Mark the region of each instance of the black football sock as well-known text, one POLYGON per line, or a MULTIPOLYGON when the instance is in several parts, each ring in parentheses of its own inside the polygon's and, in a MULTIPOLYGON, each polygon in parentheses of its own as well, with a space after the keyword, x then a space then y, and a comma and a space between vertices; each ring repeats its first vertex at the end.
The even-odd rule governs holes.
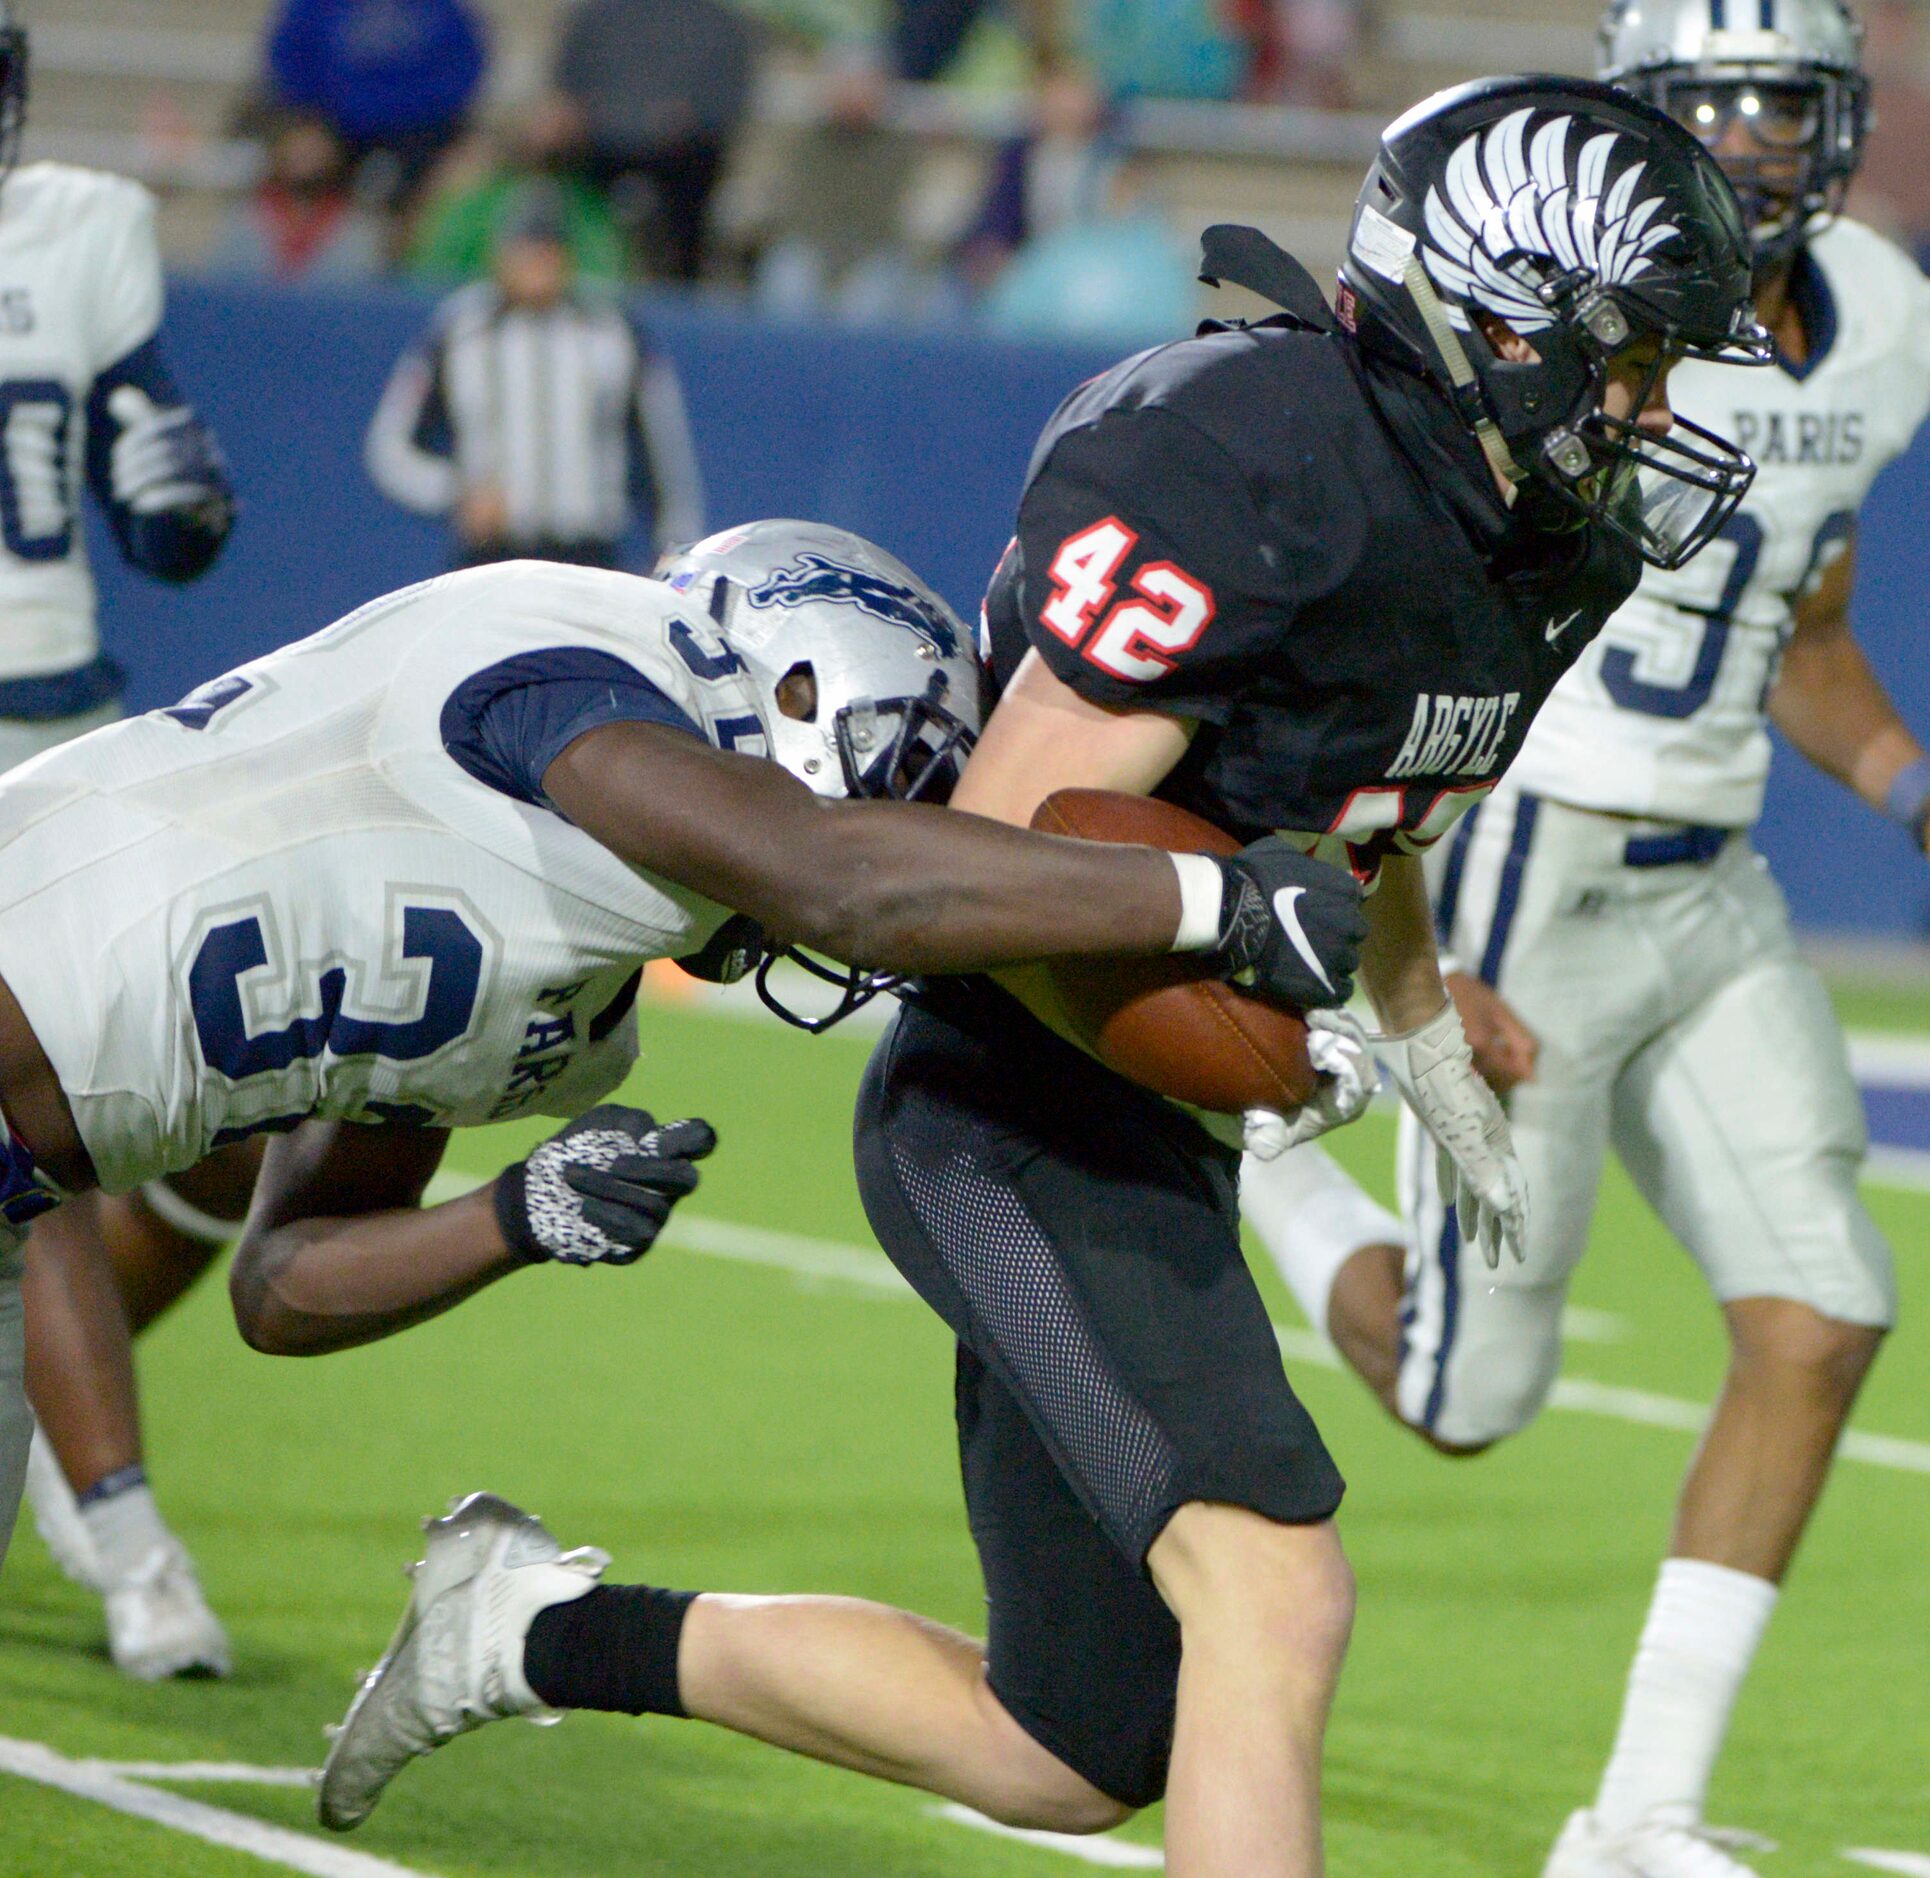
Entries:
POLYGON ((598 1586, 579 1598, 546 1607, 533 1620, 524 1645, 524 1675, 534 1693, 551 1707, 688 1717, 678 1690, 678 1651, 685 1615, 698 1594, 638 1585, 598 1586))

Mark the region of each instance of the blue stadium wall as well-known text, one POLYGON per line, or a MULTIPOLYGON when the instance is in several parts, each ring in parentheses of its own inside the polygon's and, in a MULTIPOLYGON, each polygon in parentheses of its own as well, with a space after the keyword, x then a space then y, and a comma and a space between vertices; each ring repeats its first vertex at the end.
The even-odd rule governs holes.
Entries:
MULTIPOLYGON (((442 530, 396 510, 376 493, 360 464, 361 435, 391 362, 424 323, 431 302, 400 289, 335 294, 184 280, 173 287, 167 338, 179 377, 219 430, 242 492, 243 513, 229 552, 215 573, 192 589, 166 590, 129 576, 97 537, 105 639, 130 672, 131 709, 165 703, 228 665, 316 628, 374 595, 440 570, 447 550, 442 530)), ((715 524, 779 513, 829 520, 873 537, 919 568, 969 616, 1005 538, 1031 441, 1060 396, 1108 359, 1088 351, 757 323, 723 311, 667 303, 649 313, 651 328, 685 375, 715 524)), ((1802 924, 1811 930, 1930 937, 1930 876, 1902 838, 1785 750, 1779 751, 1761 840, 1802 924)), ((1857 624, 1873 660, 1914 724, 1930 732, 1930 662, 1922 652, 1930 554, 1930 447, 1922 444, 1877 484, 1861 542, 1857 624)))

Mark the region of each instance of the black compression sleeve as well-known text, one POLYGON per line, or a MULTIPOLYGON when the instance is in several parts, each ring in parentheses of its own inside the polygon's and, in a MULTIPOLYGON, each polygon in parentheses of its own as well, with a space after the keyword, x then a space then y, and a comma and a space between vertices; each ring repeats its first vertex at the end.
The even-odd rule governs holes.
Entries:
POLYGON ((698 1594, 638 1585, 596 1587, 577 1599, 547 1607, 533 1621, 525 1643, 524 1674, 532 1690, 551 1707, 688 1718, 678 1689, 678 1654, 684 1618, 698 1594))

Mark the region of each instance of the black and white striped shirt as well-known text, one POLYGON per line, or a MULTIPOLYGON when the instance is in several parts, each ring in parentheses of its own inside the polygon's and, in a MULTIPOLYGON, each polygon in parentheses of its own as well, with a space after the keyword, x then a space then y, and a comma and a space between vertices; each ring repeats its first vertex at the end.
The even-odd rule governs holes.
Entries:
POLYGON ((494 485, 505 495, 511 542, 616 543, 637 514, 659 548, 696 539, 703 533, 702 488, 679 381, 667 360, 655 353, 613 296, 581 283, 552 308, 511 307, 492 283, 463 288, 443 302, 425 339, 399 360, 371 422, 364 455, 370 474, 387 496, 420 513, 447 514, 467 490, 494 485))

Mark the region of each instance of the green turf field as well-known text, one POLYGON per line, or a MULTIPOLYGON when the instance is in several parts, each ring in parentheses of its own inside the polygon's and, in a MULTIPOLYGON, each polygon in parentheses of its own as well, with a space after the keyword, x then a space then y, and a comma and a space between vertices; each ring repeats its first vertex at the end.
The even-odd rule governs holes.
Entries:
MULTIPOLYGON (((254 1356, 237 1340, 218 1284, 194 1297, 143 1346, 153 1476, 236 1643, 234 1681, 139 1688, 106 1666, 95 1602, 55 1575, 25 1521, 0 1586, 0 1735, 79 1759, 303 1766, 390 1630, 420 1515, 485 1484, 544 1513, 565 1543, 597 1542, 615 1554, 614 1573, 683 1586, 865 1593, 976 1627, 981 1597, 954 1479, 947 1338, 923 1308, 838 1247, 869 1248, 848 1165, 848 1116, 864 1038, 803 1039, 729 1016, 646 1011, 646 1070, 631 1091, 662 1113, 706 1112, 723 1137, 680 1244, 626 1271, 532 1270, 434 1324, 361 1352, 303 1362, 254 1356)), ((1331 1866, 1343 1878, 1532 1878, 1565 1811, 1592 1791, 1691 1434, 1579 1409, 1557 1413, 1487 1460, 1450 1465, 1390 1427, 1351 1379, 1303 1360, 1289 1366, 1353 1483, 1342 1526, 1362 1583, 1359 1628, 1331 1740, 1331 1866)), ((410 1771, 350 1848, 418 1874, 594 1878, 665 1874, 735 1878, 987 1878, 1085 1870, 1064 1850, 997 1839, 936 1816, 933 1803, 684 1724, 578 1715, 559 1728, 494 1727, 410 1771)), ((1930 1473, 1846 1459, 1742 1705, 1711 1813, 1781 1840, 1769 1878, 1853 1873, 1845 1847, 1894 1848, 1930 1861, 1930 1473)), ((1719 1373, 1716 1319, 1696 1275, 1614 1178, 1576 1294, 1594 1340, 1571 1345, 1568 1374, 1652 1397, 1706 1401, 1719 1373)), ((209 1878, 270 1870, 258 1859, 24 1780, 0 1776, 0 1874, 7 1878, 209 1878)), ((1857 1418, 1871 1432, 1930 1444, 1930 1197, 1875 1190, 1874 1205, 1898 1246, 1906 1316, 1857 1418)), ((308 1795, 286 1786, 169 1781, 166 1790, 286 1827, 310 1830, 308 1795)), ((527 1128, 459 1137, 450 1165, 479 1178, 534 1136, 527 1128)), ((1376 1115, 1341 1139, 1342 1156, 1383 1189, 1391 1125, 1376 1115)), ((1930 1030, 1930 1002, 1890 998, 1880 1020, 1930 1030)), ((1156 1816, 1119 1836, 1156 1846, 1156 1816)))

